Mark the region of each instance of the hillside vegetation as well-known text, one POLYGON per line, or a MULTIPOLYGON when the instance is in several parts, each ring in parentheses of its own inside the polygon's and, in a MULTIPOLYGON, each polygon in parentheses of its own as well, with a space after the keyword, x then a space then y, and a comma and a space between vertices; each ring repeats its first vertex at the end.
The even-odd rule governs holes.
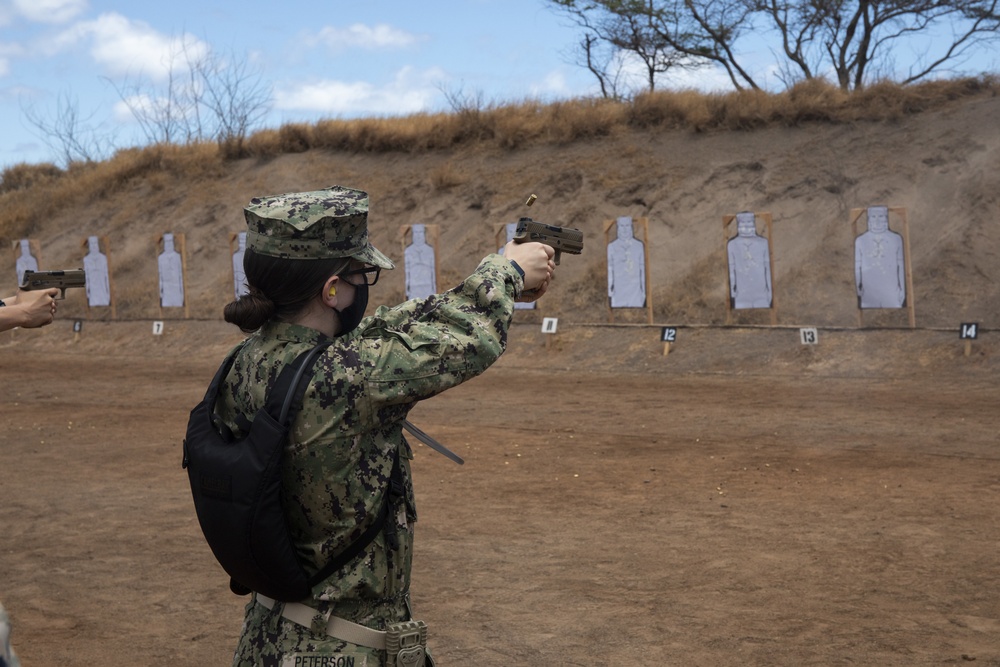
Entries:
MULTIPOLYGON (((855 327, 851 210, 877 204, 905 209, 909 219, 917 326, 952 327, 962 320, 992 325, 1000 308, 1000 99, 997 79, 984 77, 901 87, 885 83, 852 93, 814 81, 780 94, 749 92, 716 95, 682 92, 648 94, 628 103, 584 99, 545 105, 529 102, 399 118, 323 121, 260 131, 238 145, 166 145, 124 150, 102 163, 17 165, 4 170, 0 184, 0 236, 10 248, 22 237, 38 241, 42 269, 80 267, 87 235, 108 236, 118 319, 177 318, 184 312, 160 312, 157 295, 156 238, 168 231, 186 239, 188 315, 198 319, 218 319, 232 292, 230 238, 244 227, 241 210, 251 197, 342 184, 368 190, 372 201, 371 226, 374 242, 400 263, 402 256, 400 228, 414 223, 439 224, 442 289, 462 278, 484 254, 496 250, 499 228, 523 215, 584 230, 586 246, 582 257, 564 257, 556 285, 537 313, 518 313, 519 319, 553 315, 578 323, 607 321, 604 224, 619 216, 647 217, 652 305, 656 323, 715 324, 725 322, 726 277, 723 216, 743 210, 772 213, 774 223, 775 294, 779 323, 855 327), (539 196, 531 210, 523 205, 531 192, 539 196)), ((373 294, 373 303, 392 303, 403 299, 402 270, 385 276, 373 294)), ((107 309, 87 310, 83 296, 70 294, 60 315, 109 320, 107 309)), ((883 311, 866 318, 866 324, 906 325, 905 313, 883 311)), ((765 311, 742 311, 736 322, 767 323, 765 311)), ((644 311, 617 311, 617 322, 646 322, 644 311)), ((8 252, 0 265, 13 287, 15 253, 8 252)))

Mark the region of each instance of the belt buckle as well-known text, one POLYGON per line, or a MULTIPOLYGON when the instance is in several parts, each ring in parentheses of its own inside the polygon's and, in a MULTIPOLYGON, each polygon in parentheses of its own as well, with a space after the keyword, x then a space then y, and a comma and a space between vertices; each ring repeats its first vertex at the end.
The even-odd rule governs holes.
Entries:
POLYGON ((408 621, 388 625, 386 629, 386 649, 390 664, 396 667, 425 667, 425 652, 427 628, 424 621, 408 621))

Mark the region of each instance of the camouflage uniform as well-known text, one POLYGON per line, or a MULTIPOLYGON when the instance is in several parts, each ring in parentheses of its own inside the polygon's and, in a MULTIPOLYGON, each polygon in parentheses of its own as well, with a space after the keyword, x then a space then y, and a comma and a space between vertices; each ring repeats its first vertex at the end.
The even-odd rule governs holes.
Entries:
MULTIPOLYGON (((354 656, 357 667, 385 665, 385 652, 353 645, 325 635, 326 620, 333 615, 382 631, 388 623, 409 620, 408 603, 414 524, 417 518, 409 462, 413 454, 402 434, 402 422, 414 404, 478 375, 498 359, 504 349, 515 298, 524 285, 519 272, 500 255, 490 255, 468 279, 449 292, 391 308, 381 307, 350 333, 337 337, 317 362, 301 408, 293 424, 283 463, 283 502, 294 543, 310 575, 346 548, 375 520, 388 490, 393 458, 398 451, 405 491, 391 506, 387 526, 359 557, 317 586, 303 603, 317 609, 311 629, 280 618, 280 603, 271 610, 250 599, 233 665, 282 665, 282 658, 297 654, 354 656)), ((255 414, 283 366, 325 338, 319 331, 290 323, 271 321, 253 334, 239 354, 221 392, 215 411, 238 436, 242 436, 235 416, 255 414)))

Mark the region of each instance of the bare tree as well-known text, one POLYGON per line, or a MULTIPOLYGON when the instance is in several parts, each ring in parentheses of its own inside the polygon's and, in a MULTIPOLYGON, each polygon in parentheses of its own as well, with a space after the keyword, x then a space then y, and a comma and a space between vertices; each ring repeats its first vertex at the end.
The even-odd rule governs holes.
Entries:
POLYGON ((189 143, 212 140, 229 149, 241 144, 251 131, 263 120, 270 108, 272 88, 264 80, 260 70, 252 66, 246 57, 224 58, 213 52, 193 52, 183 44, 179 51, 170 55, 165 82, 159 84, 142 77, 112 83, 121 100, 128 108, 149 143, 189 143))
POLYGON ((666 38, 684 53, 694 58, 703 58, 707 61, 723 67, 736 89, 761 89, 759 85, 737 55, 737 43, 753 26, 753 12, 746 0, 669 0, 677 17, 675 23, 664 26, 663 30, 666 38))
POLYGON ((893 0, 889 2, 821 0, 810 3, 789 3, 778 0, 757 0, 755 10, 767 16, 782 36, 784 55, 800 69, 804 78, 811 78, 822 68, 832 69, 842 89, 860 88, 869 80, 873 66, 884 72, 889 59, 900 54, 900 48, 907 39, 923 36, 928 40, 939 31, 947 31, 949 36, 935 39, 933 47, 922 51, 906 67, 906 73, 898 75, 900 83, 914 82, 965 56, 972 49, 998 37, 1000 27, 997 0, 893 0))
POLYGON ((457 114, 464 115, 478 115, 484 111, 489 110, 493 105, 486 100, 482 90, 477 89, 470 93, 465 92, 464 87, 450 88, 440 82, 436 87, 441 92, 452 111, 457 114))
POLYGON ((52 115, 47 115, 39 111, 33 106, 21 104, 23 116, 37 131, 38 135, 57 156, 64 166, 77 162, 91 162, 105 159, 114 149, 114 138, 101 124, 93 124, 94 113, 82 117, 77 98, 68 93, 60 93, 57 98, 56 107, 52 115))
POLYGON ((199 63, 198 76, 203 87, 200 106, 206 109, 212 121, 211 135, 221 145, 241 144, 251 131, 263 120, 270 108, 272 93, 271 86, 264 81, 260 69, 253 67, 248 59, 232 57, 226 60, 211 54, 199 63))
POLYGON ((902 63, 905 72, 894 75, 902 83, 912 83, 952 65, 1000 36, 998 0, 551 0, 556 9, 568 13, 595 39, 616 49, 628 51, 642 57, 650 43, 663 50, 670 49, 691 59, 722 66, 736 89, 760 87, 739 52, 740 41, 751 32, 775 36, 781 44, 774 52, 789 83, 832 73, 843 90, 858 88, 890 70, 890 65, 903 62, 904 47, 921 40, 931 45, 917 51, 910 63, 902 63), (597 29, 607 21, 623 25, 630 17, 642 26, 643 39, 631 44, 597 29))
POLYGON ((685 50, 677 47, 681 39, 672 39, 664 30, 665 26, 678 24, 670 6, 650 0, 598 2, 579 2, 575 0, 550 0, 585 31, 580 43, 577 63, 587 68, 597 78, 603 97, 621 99, 638 90, 655 91, 659 75, 674 69, 687 69, 699 67, 703 63, 691 58, 685 50), (629 59, 641 72, 642 86, 635 85, 629 73, 629 59))
POLYGON ((582 59, 579 63, 586 67, 597 79, 604 98, 619 100, 626 96, 620 88, 622 73, 621 60, 614 64, 616 52, 612 49, 601 49, 606 44, 594 34, 590 33, 584 35, 580 45, 580 55, 582 59))
POLYGON ((198 60, 204 56, 193 56, 183 44, 178 51, 170 53, 165 64, 166 78, 162 85, 140 75, 126 77, 120 82, 107 79, 140 128, 148 144, 189 143, 203 138, 199 112, 201 93, 198 78, 198 60))

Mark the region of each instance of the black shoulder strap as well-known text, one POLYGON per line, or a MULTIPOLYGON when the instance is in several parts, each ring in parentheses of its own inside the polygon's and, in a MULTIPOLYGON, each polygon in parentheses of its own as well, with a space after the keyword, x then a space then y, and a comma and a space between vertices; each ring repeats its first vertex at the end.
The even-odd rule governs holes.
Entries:
POLYGON ((323 341, 300 355, 281 370, 274 384, 270 389, 263 409, 278 421, 284 427, 293 419, 301 404, 308 382, 312 375, 311 369, 319 355, 332 344, 332 341, 323 341))
MULTIPOLYGON (((323 341, 300 355, 282 369, 267 396, 264 409, 282 424, 286 424, 285 420, 295 417, 291 407, 300 405, 308 382, 302 382, 303 378, 310 378, 306 375, 318 357, 333 341, 323 341)), ((206 392, 205 399, 209 406, 214 406, 222 383, 228 375, 238 353, 245 345, 246 340, 229 352, 217 371, 206 392)))
MULTIPOLYGON (((287 426, 299 409, 311 375, 311 370, 317 358, 333 341, 324 341, 299 356, 284 367, 268 393, 264 409, 283 426, 287 426)), ((404 494, 403 479, 399 459, 399 447, 394 453, 389 485, 386 489, 381 507, 375 521, 351 544, 309 579, 309 586, 313 587, 346 565, 363 552, 384 528, 388 519, 393 498, 404 494)), ((236 348, 227 358, 213 380, 206 398, 212 397, 213 404, 220 382, 228 373, 236 353, 241 348, 236 348)))
MULTIPOLYGON (((316 359, 333 341, 324 341, 298 357, 282 370, 269 394, 265 408, 272 416, 277 416, 279 423, 285 426, 290 422, 301 405, 312 367, 316 359), (282 398, 280 413, 276 410, 278 402, 282 398)), ((360 555, 385 527, 389 514, 392 497, 402 495, 403 491, 403 482, 399 459, 398 446, 394 454, 390 482, 385 492, 383 501, 375 521, 353 542, 343 551, 314 574, 309 580, 309 586, 312 587, 324 580, 360 555)))
MULTIPOLYGON (((318 357, 333 341, 324 341, 301 354, 282 369, 265 400, 264 410, 281 424, 286 425, 294 416, 293 406, 300 406, 308 382, 303 382, 303 378, 308 379, 311 375, 306 375, 318 357)), ((215 405, 222 383, 228 375, 237 355, 246 344, 247 339, 230 351, 218 369, 206 392, 204 400, 211 411, 215 405)))
POLYGON ((321 582, 356 558, 374 540, 384 527, 388 519, 392 497, 403 494, 403 486, 402 473, 399 461, 399 446, 394 451, 393 465, 390 475, 390 484, 387 486, 379 513, 374 522, 351 544, 310 578, 309 584, 311 588, 321 582))
POLYGON ((210 407, 214 405, 222 382, 228 374, 233 364, 237 353, 246 345, 247 341, 246 339, 231 350, 221 364, 207 390, 204 399, 210 407))

